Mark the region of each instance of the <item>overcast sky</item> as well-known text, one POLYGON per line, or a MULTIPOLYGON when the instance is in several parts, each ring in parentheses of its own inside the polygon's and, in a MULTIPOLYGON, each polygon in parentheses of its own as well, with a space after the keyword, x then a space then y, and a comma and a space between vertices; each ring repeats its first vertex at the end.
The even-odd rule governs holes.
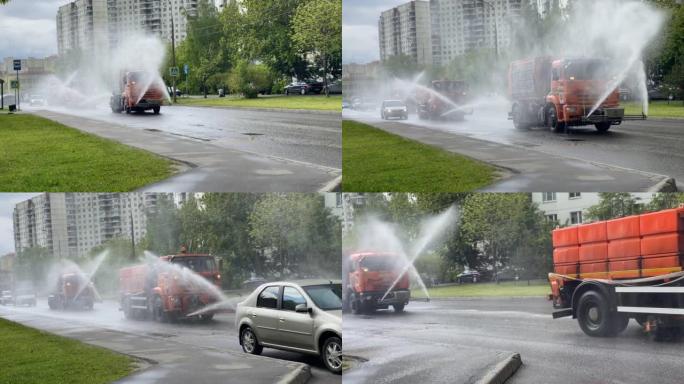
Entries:
POLYGON ((366 63, 379 59, 378 20, 381 12, 401 4, 408 2, 408 0, 343 0, 343 63, 366 63))
POLYGON ((0 60, 10 56, 22 58, 30 57, 41 58, 57 53, 56 16, 59 7, 74 0, 11 0, 7 5, 0 5, 0 60))
POLYGON ((0 59, 10 56, 23 58, 28 57, 42 58, 57 53, 56 22, 56 15, 59 7, 69 2, 69 0, 11 0, 7 5, 0 5, 0 59))
POLYGON ((14 251, 13 222, 13 209, 16 204, 37 195, 36 193, 23 194, 3 193, 0 196, 0 256, 14 251))

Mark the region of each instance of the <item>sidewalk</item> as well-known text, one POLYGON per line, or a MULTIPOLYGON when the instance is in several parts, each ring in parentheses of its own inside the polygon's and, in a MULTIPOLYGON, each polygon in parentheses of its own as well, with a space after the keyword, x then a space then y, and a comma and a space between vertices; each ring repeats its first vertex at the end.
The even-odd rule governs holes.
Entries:
POLYGON ((55 321, 51 318, 28 314, 0 312, 1 316, 9 320, 31 327, 132 356, 139 359, 143 368, 132 375, 117 382, 121 384, 149 384, 153 383, 180 384, 192 383, 197 384, 240 384, 244 383, 265 384, 291 384, 305 383, 310 376, 310 369, 307 365, 210 348, 204 348, 168 340, 161 334, 157 337, 138 335, 62 321, 55 321))
POLYGON ((153 130, 142 130, 90 119, 47 111, 39 111, 36 115, 53 120, 76 129, 138 148, 175 160, 188 166, 182 172, 166 180, 143 188, 142 192, 303 192, 324 191, 335 188, 337 178, 341 175, 341 170, 308 163, 223 148, 201 141, 153 130))
POLYGON ((358 120, 388 132, 451 152, 458 153, 494 165, 510 172, 507 176, 482 190, 482 192, 536 192, 566 190, 580 190, 586 192, 598 191, 603 192, 622 192, 626 191, 641 192, 666 192, 675 190, 674 180, 667 176, 630 169, 547 153, 542 150, 510 145, 505 145, 412 125, 388 122, 380 123, 362 120, 358 120))

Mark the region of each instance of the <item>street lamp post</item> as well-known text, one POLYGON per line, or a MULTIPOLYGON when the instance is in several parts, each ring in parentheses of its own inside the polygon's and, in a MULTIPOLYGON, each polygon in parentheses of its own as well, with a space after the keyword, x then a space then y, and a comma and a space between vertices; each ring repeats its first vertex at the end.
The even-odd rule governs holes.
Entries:
MULTIPOLYGON (((176 65, 175 44, 175 34, 174 21, 173 6, 170 0, 168 0, 169 2, 171 17, 171 27, 172 49, 172 65, 175 69, 176 65)), ((176 77, 172 75, 172 85, 173 101, 174 105, 177 101, 176 96, 176 77)))

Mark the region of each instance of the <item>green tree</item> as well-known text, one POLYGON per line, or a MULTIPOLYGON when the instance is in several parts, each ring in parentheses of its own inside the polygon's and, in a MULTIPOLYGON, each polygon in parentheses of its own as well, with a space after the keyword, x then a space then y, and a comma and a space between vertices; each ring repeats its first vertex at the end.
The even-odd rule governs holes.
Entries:
POLYGON ((143 241, 147 249, 158 254, 169 254, 176 253, 180 248, 181 223, 178 212, 171 197, 165 195, 161 195, 154 210, 147 212, 147 219, 146 236, 143 241))
POLYGON ((650 203, 646 206, 646 210, 651 211, 657 211, 671 208, 675 208, 684 203, 684 193, 655 193, 650 203))
POLYGON ((264 93, 270 90, 273 83, 273 79, 269 70, 265 65, 249 63, 242 61, 231 71, 228 77, 228 82, 231 93, 240 93, 246 98, 257 98, 260 92, 264 93))
POLYGON ((273 73, 296 77, 301 80, 308 77, 307 61, 296 49, 291 37, 291 20, 299 5, 307 0, 242 0, 240 5, 243 9, 240 26, 240 34, 242 42, 243 51, 241 51, 242 58, 249 61, 259 60, 268 66, 273 73))
POLYGON ((208 91, 208 79, 214 74, 227 71, 230 67, 230 53, 222 50, 220 37, 221 31, 221 22, 217 10, 211 2, 199 2, 196 16, 188 16, 187 31, 187 37, 178 48, 183 64, 187 63, 191 67, 190 76, 194 84, 198 84, 206 98, 208 91))
POLYGON ((323 197, 317 195, 285 194, 266 194, 256 204, 250 218, 250 235, 255 244, 261 251, 266 261, 266 267, 273 273, 282 278, 290 276, 305 276, 338 275, 341 268, 340 248, 341 246, 339 222, 324 205, 323 197))
POLYGON ((329 77, 335 69, 341 67, 342 37, 341 23, 342 15, 342 2, 338 0, 310 0, 299 4, 291 22, 292 27, 292 38, 295 48, 305 56, 309 55, 315 58, 322 70, 321 76, 323 77, 326 86, 329 77))
POLYGON ((30 280, 35 287, 52 288, 45 286, 45 278, 55 261, 46 247, 34 247, 26 248, 17 253, 16 264, 16 272, 17 280, 30 280))
POLYGON ((641 213, 643 210, 643 206, 629 193, 599 193, 600 201, 598 204, 588 208, 585 215, 587 219, 592 221, 613 219, 641 213))

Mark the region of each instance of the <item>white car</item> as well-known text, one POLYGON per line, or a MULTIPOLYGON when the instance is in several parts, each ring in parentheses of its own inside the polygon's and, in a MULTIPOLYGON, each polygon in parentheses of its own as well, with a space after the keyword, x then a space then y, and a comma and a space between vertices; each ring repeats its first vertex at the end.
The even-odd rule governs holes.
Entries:
POLYGON ((236 327, 239 331, 239 341, 244 352, 259 355, 265 347, 316 355, 320 356, 327 369, 340 375, 342 368, 342 313, 341 282, 325 280, 307 280, 290 282, 275 282, 263 284, 250 294, 247 299, 237 305, 236 314, 236 327))
POLYGON ((30 106, 43 106, 47 105, 46 99, 41 95, 31 95, 29 101, 30 106))

